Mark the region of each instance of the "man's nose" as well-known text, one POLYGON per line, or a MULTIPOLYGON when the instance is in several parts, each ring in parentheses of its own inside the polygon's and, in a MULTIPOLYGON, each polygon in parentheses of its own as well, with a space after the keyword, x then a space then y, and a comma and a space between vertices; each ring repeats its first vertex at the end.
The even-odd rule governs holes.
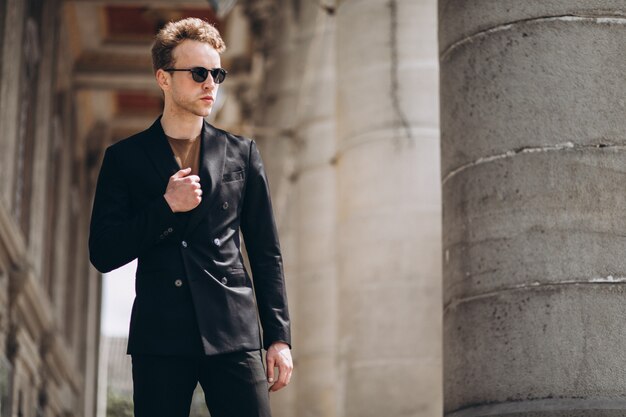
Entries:
POLYGON ((212 90, 215 88, 216 84, 213 79, 210 73, 209 75, 205 81, 203 83, 203 89, 208 90, 212 90))

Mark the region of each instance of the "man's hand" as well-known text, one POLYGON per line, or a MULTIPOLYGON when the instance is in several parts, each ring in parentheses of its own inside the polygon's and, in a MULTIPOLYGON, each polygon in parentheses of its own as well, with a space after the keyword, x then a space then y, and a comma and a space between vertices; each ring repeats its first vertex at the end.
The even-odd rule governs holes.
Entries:
POLYGON ((293 364, 289 346, 283 342, 274 342, 269 348, 266 356, 268 381, 271 385, 269 389, 270 392, 274 392, 279 390, 286 386, 289 383, 293 369, 293 364), (274 368, 278 367, 278 377, 275 383, 274 374, 274 368))
POLYGON ((202 192, 200 184, 200 178, 195 175, 187 175, 191 172, 191 168, 185 168, 172 175, 169 180, 164 197, 173 212, 186 212, 192 210, 200 204, 201 200, 202 192))

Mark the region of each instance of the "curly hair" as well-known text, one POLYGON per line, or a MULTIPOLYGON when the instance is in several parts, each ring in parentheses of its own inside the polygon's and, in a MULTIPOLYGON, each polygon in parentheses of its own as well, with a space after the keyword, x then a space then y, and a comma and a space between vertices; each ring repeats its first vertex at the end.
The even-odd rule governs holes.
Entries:
POLYGON ((218 53, 222 53, 226 48, 225 44, 220 35, 218 30, 211 24, 199 18, 186 18, 181 20, 169 22, 157 33, 151 52, 154 72, 160 69, 166 68, 174 66, 174 59, 172 56, 173 49, 185 40, 193 40, 203 42, 208 44, 215 49, 218 53))

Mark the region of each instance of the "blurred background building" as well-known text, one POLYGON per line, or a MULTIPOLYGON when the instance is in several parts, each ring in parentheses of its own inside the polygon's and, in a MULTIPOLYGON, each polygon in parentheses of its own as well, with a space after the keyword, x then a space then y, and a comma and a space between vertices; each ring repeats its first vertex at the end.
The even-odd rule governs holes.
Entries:
POLYGON ((0 347, 0 403, 3 417, 81 417, 102 416, 102 381, 109 381, 118 396, 128 395, 122 340, 100 340, 101 277, 87 262, 87 231, 94 187, 104 149, 111 143, 148 127, 161 110, 162 98, 152 76, 149 50, 153 34, 168 20, 195 15, 215 23, 229 46, 221 61, 228 72, 210 121, 221 128, 257 139, 268 171, 282 242, 293 323, 295 374, 290 387, 271 396, 276 417, 436 416, 442 414, 441 193, 439 154, 437 17, 436 0, 212 0, 0 0, 0 347))

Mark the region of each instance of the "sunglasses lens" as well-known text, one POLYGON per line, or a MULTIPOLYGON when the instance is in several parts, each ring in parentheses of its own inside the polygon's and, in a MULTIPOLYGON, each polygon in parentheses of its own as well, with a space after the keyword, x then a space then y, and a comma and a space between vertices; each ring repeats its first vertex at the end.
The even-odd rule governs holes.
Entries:
POLYGON ((193 80, 200 83, 205 81, 208 75, 208 70, 204 68, 200 67, 196 67, 191 70, 193 80))
POLYGON ((226 76, 226 72, 224 69, 220 68, 216 68, 211 70, 211 74, 215 83, 219 84, 223 82, 226 76))
POLYGON ((223 82, 225 78, 227 73, 224 69, 220 68, 214 68, 209 70, 202 67, 195 67, 188 71, 191 71, 193 80, 199 83, 203 82, 207 79, 209 72, 213 80, 217 85, 223 82))

